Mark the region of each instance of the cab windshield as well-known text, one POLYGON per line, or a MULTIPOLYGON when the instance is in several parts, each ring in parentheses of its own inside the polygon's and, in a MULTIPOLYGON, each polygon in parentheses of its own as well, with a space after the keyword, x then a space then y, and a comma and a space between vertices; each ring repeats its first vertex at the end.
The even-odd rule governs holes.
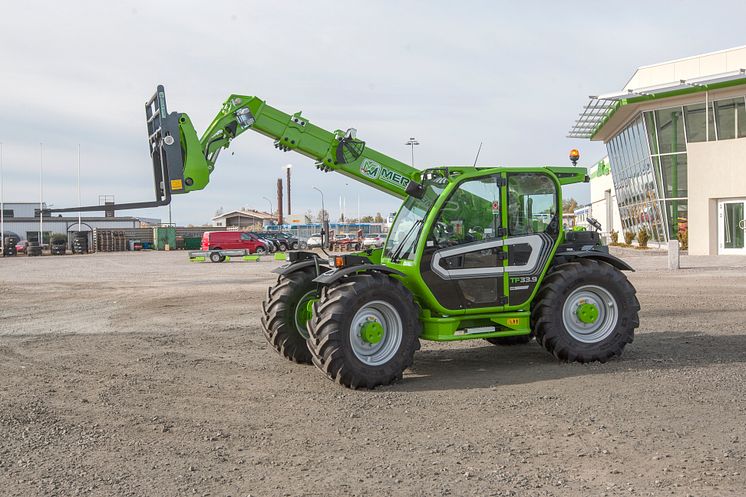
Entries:
POLYGON ((444 178, 435 178, 437 179, 426 180, 423 184, 425 192, 421 199, 409 195, 401 207, 395 221, 387 238, 383 256, 388 258, 403 259, 409 259, 413 256, 426 216, 448 183, 444 178))

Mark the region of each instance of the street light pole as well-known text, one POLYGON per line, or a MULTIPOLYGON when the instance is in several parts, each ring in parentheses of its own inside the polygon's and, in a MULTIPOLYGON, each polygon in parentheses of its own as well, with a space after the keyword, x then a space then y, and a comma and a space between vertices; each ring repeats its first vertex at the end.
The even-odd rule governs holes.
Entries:
POLYGON ((411 157, 412 167, 414 167, 414 147, 420 144, 414 137, 410 137, 410 138, 405 144, 406 146, 410 146, 411 148, 411 157))
POLYGON ((325 224, 326 213, 324 203, 324 195, 322 191, 318 188, 316 187, 311 187, 315 190, 318 191, 321 195, 321 204, 322 208, 321 212, 322 240, 322 246, 324 246, 324 234, 328 235, 328 233, 325 233, 326 223, 325 224))
POLYGON ((267 201, 270 207, 270 212, 269 210, 270 215, 273 215, 272 204, 271 200, 265 196, 262 197, 262 198, 267 201))

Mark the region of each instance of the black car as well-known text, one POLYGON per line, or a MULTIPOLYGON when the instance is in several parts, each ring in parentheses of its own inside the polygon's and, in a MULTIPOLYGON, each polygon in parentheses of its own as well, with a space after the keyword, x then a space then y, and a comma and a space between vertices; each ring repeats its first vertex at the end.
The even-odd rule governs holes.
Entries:
POLYGON ((65 255, 67 248, 67 244, 66 240, 62 239, 56 239, 51 241, 50 251, 52 255, 65 255))
POLYGON ((286 233, 280 232, 263 232, 260 236, 270 239, 281 247, 280 250, 284 251, 291 250, 297 250, 300 245, 298 239, 286 233))

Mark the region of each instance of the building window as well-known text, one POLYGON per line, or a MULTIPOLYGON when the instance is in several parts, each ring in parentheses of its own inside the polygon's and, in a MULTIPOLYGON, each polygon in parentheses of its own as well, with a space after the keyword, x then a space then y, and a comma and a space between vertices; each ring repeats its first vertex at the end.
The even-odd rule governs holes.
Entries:
POLYGON ((669 153, 686 152, 686 143, 684 133, 683 113, 681 107, 675 107, 673 108, 663 109, 654 111, 655 115, 656 127, 659 153, 664 154, 669 153))
POLYGON ((710 104, 708 115, 709 122, 705 122, 705 104, 701 103, 684 107, 684 111, 686 124, 686 138, 689 143, 696 142, 713 141, 716 139, 712 105, 710 104))
POLYGON ((14 216, 14 210, 12 209, 3 209, 3 216, 6 218, 13 218, 14 216))

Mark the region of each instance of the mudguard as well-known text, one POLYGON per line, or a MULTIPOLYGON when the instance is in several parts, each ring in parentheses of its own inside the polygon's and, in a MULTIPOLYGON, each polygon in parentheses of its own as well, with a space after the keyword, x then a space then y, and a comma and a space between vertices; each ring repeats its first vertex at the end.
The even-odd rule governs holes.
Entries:
POLYGON ((556 257, 559 259, 586 258, 605 262, 622 271, 635 271, 629 264, 619 258, 608 253, 594 250, 585 250, 587 251, 564 252, 556 257))
POLYGON ((320 274, 325 272, 329 270, 328 264, 322 262, 321 258, 316 260, 303 260, 303 261, 285 264, 271 271, 280 275, 287 275, 308 267, 315 267, 318 263, 319 272, 320 274))
POLYGON ((376 271, 387 274, 391 274, 400 276, 404 276, 403 273, 395 269, 390 268, 384 265, 372 264, 364 264, 334 269, 330 270, 322 274, 313 280, 315 282, 324 285, 329 285, 348 275, 355 273, 376 271))

